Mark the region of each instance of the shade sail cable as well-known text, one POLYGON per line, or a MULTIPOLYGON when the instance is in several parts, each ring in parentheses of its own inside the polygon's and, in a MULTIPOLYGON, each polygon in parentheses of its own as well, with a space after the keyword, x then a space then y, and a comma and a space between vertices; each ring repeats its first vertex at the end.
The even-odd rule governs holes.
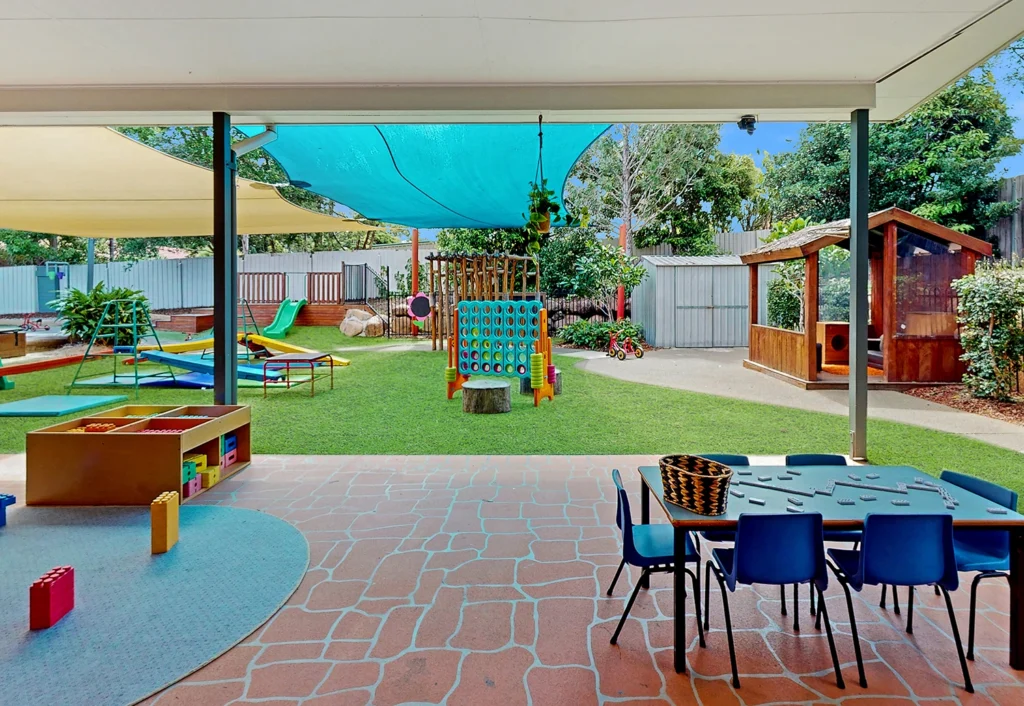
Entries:
POLYGON ((432 201, 453 214, 466 219, 478 222, 485 226, 488 224, 465 215, 446 205, 426 192, 406 176, 402 171, 398 164, 393 151, 386 137, 376 124, 374 128, 380 136, 387 150, 395 170, 398 175, 406 182, 420 193, 432 201))

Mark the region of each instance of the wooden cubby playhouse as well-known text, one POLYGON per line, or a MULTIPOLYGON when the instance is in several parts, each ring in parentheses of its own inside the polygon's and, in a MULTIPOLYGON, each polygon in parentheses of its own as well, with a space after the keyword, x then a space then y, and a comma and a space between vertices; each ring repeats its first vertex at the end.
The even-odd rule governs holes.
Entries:
MULTIPOLYGON (((182 469, 185 455, 206 454, 208 466, 220 465, 222 456, 221 441, 225 435, 234 435, 236 460, 226 468, 219 468, 221 481, 249 466, 251 457, 250 410, 249 406, 168 406, 128 405, 27 433, 27 465, 26 500, 28 505, 128 505, 149 506, 152 500, 165 491, 182 491, 182 469), (114 425, 107 431, 71 431, 90 425, 114 425), (169 430, 161 433, 139 433, 148 430, 169 430)), ((204 489, 181 501, 188 502, 202 493, 204 489)))

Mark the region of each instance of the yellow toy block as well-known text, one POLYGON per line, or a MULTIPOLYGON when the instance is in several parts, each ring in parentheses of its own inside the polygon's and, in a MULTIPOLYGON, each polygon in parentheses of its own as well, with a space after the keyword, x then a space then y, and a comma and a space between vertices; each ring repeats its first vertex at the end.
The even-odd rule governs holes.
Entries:
POLYGON ((168 552, 177 542, 179 535, 179 495, 177 491, 169 491, 163 493, 151 502, 151 553, 155 554, 168 552))
POLYGON ((220 478, 220 466, 210 466, 199 473, 202 480, 202 487, 207 488, 211 487, 219 482, 220 478))
POLYGON ((183 457, 183 461, 191 461, 195 463, 197 473, 207 469, 207 456, 204 454, 192 453, 194 454, 187 454, 183 457))

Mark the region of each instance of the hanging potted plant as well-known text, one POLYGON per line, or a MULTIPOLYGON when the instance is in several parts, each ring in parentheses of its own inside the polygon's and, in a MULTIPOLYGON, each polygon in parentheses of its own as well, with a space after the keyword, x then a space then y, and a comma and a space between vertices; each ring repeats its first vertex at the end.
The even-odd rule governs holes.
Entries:
POLYGON ((539 234, 546 234, 550 232, 552 225, 559 220, 560 206, 557 202, 555 192, 547 188, 547 179, 542 179, 540 183, 531 182, 529 196, 529 211, 526 217, 528 228, 539 234))

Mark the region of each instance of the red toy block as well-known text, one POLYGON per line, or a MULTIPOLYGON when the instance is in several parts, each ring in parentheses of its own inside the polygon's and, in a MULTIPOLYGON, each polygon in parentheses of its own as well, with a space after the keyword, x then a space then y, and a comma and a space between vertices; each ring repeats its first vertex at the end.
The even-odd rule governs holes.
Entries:
POLYGON ((70 565, 54 568, 30 586, 30 629, 34 630, 50 628, 74 608, 74 569, 70 565))

